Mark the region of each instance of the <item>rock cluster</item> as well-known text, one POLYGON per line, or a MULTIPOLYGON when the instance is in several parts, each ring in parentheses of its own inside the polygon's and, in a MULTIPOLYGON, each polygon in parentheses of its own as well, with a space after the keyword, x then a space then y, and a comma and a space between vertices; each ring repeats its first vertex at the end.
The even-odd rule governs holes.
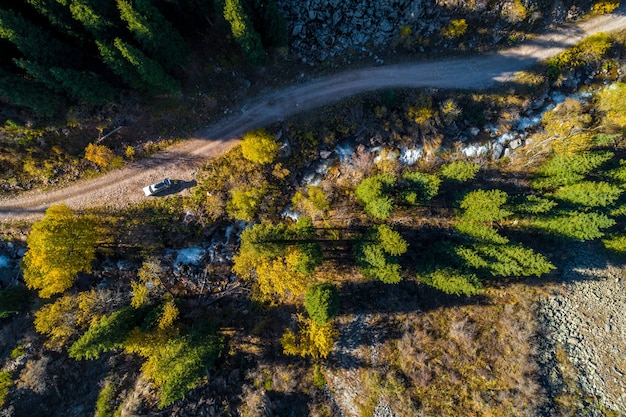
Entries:
MULTIPOLYGON (((372 54, 398 37, 399 31, 404 25, 410 27, 412 32, 424 31, 425 35, 440 28, 432 20, 436 9, 434 0, 360 0, 352 1, 330 0, 306 0, 302 1, 278 0, 277 2, 289 23, 290 48, 300 56, 303 62, 325 61, 348 51, 372 54)), ((377 62, 382 63, 381 58, 375 57, 377 62)))
MULTIPOLYGON (((574 265, 564 270, 564 282, 562 291, 545 298, 540 302, 539 317, 544 330, 544 348, 538 359, 543 364, 545 384, 551 397, 558 396, 565 388, 563 361, 556 352, 557 345, 564 348, 571 366, 575 369, 577 379, 576 383, 580 404, 590 400, 595 404, 618 413, 626 413, 626 327, 626 318, 623 313, 626 307, 626 278, 622 270, 611 265, 602 264, 591 248, 582 245, 576 249, 577 258, 587 265, 580 267, 574 265)), ((596 416, 604 416, 598 406, 584 408, 585 415, 596 416)), ((554 410, 547 410, 546 415, 552 415, 554 410)))

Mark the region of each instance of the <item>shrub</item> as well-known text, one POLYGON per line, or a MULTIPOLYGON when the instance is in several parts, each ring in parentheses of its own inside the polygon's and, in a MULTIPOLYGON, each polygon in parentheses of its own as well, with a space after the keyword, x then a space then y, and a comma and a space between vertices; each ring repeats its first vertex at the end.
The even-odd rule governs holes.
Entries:
POLYGON ((339 299, 337 289, 333 284, 327 283, 322 283, 310 286, 305 295, 305 305, 307 312, 313 321, 314 321, 318 324, 323 325, 329 322, 338 314, 339 308, 339 299))
POLYGON ((10 371, 0 371, 0 407, 1 409, 4 405, 9 392, 9 390, 12 384, 12 379, 10 371))
POLYGON ((339 334, 332 323, 320 324, 313 320, 304 318, 298 315, 298 333, 294 333, 291 329, 287 329, 281 338, 280 342, 283 347, 284 353, 290 355, 298 355, 304 357, 309 356, 316 360, 327 357, 333 347, 335 341, 339 334))
POLYGON ((620 0, 602 0, 597 2, 592 6, 591 13, 594 14, 607 14, 613 12, 617 8, 618 8, 620 4, 620 0))
POLYGON ((114 158, 113 152, 107 147, 103 145, 98 145, 90 143, 85 150, 85 159, 89 160, 97 165, 101 168, 105 169, 110 165, 114 158))
POLYGON ((445 38, 450 39, 456 38, 464 35, 468 28, 468 25, 465 19, 456 19, 452 20, 448 26, 442 29, 442 34, 445 38))

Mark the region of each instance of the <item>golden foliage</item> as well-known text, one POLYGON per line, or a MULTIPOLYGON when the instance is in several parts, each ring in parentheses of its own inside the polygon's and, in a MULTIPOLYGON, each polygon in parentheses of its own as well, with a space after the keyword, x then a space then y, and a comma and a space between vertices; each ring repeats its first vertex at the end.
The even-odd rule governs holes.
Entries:
POLYGON ((597 96, 597 105, 599 110, 603 112, 603 124, 611 128, 616 131, 622 131, 626 129, 626 102, 624 98, 626 95, 626 83, 618 82, 601 89, 597 96))
POLYGON ((44 305, 35 315, 34 325, 37 332, 47 335, 50 339, 46 342, 46 346, 50 348, 59 348, 65 345, 69 339, 81 330, 87 328, 92 323, 96 322, 105 311, 109 300, 109 293, 92 290, 73 295, 66 295, 61 297, 53 303, 44 305))
POLYGON ((281 343, 285 354, 292 355, 298 355, 304 357, 309 356, 316 360, 327 357, 333 347, 334 343, 338 336, 338 332, 331 322, 324 324, 319 324, 309 318, 305 318, 301 315, 298 315, 298 334, 294 333, 290 328, 286 330, 281 339, 281 343))
POLYGON ((163 308, 163 312, 159 318, 158 325, 159 330, 165 330, 173 327, 174 322, 178 319, 179 315, 179 310, 173 300, 169 300, 165 302, 163 308))
POLYGON ((111 149, 103 145, 98 145, 90 143, 85 149, 85 159, 89 160, 97 165, 101 168, 106 168, 110 166, 114 159, 114 155, 111 149))
POLYGON ((23 259, 24 280, 30 289, 39 289, 39 297, 48 298, 55 294, 61 293, 73 285, 76 276, 80 271, 91 272, 91 263, 95 256, 95 247, 99 234, 94 221, 86 216, 77 216, 68 206, 61 204, 48 208, 43 219, 33 225, 32 229, 27 238, 28 250, 23 259))
POLYGON ((594 14, 607 14, 613 12, 617 8, 618 8, 620 4, 620 0, 602 0, 597 2, 592 6, 591 13, 594 14))
POLYGON ((448 39, 451 39, 459 37, 465 34, 466 30, 467 32, 468 25, 465 19, 456 19, 452 20, 448 26, 442 29, 442 36, 448 39))
POLYGON ((303 254, 295 248, 289 248, 285 256, 270 260, 263 258, 256 264, 257 282, 259 290, 264 297, 271 298, 276 296, 283 297, 288 295, 297 296, 304 294, 307 286, 307 277, 296 269, 303 254))
POLYGON ((156 296, 160 294, 163 290, 163 285, 161 279, 163 272, 163 267, 159 258, 152 257, 145 260, 142 264, 137 273, 138 280, 131 281, 131 289, 133 296, 131 300, 131 306, 137 308, 152 300, 156 296))

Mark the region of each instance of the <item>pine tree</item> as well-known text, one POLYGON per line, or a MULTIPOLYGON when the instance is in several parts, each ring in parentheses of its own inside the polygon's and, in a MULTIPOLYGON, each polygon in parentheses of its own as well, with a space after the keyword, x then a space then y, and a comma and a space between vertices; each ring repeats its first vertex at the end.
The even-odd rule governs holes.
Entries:
POLYGON ((476 275, 472 273, 463 272, 450 268, 443 268, 424 274, 418 274, 417 278, 422 283, 437 289, 447 294, 472 296, 482 293, 482 285, 476 275))
POLYGON ((367 278, 379 280, 386 283, 397 283, 402 280, 401 269, 396 257, 406 252, 407 248, 407 243, 397 232, 384 225, 380 225, 373 228, 364 236, 362 240, 355 245, 355 254, 357 266, 363 275, 367 278))
POLYGON ((259 34, 255 30, 248 16, 245 12, 241 0, 225 0, 223 14, 225 19, 229 22, 234 39, 242 49, 249 63, 253 65, 261 65, 265 63, 266 55, 259 34))
POLYGON ((305 305, 307 312, 313 321, 314 321, 318 324, 323 325, 331 321, 339 312, 339 298, 337 289, 332 283, 321 283, 310 286, 305 293, 305 305))
POLYGON ((149 0, 135 0, 133 4, 126 0, 116 0, 121 17, 135 38, 142 46, 142 50, 149 56, 171 72, 177 72, 186 65, 188 52, 187 47, 181 35, 154 5, 149 0))
POLYGON ((619 198, 623 191, 620 187, 604 182, 582 181, 575 184, 563 186, 553 193, 554 198, 565 201, 571 204, 579 205, 587 207, 605 207, 615 202, 619 198))
POLYGON ((474 178, 480 169, 480 165, 476 163, 467 162, 463 161, 456 161, 451 163, 443 165, 440 170, 440 174, 443 178, 460 182, 468 181, 474 178))
POLYGON ((533 220, 532 226, 549 234, 555 237, 570 239, 581 241, 593 240, 604 236, 602 229, 606 229, 614 225, 615 221, 604 214, 593 212, 570 211, 552 217, 540 218, 533 220))
POLYGON ((355 190, 355 194, 358 200, 364 207, 365 212, 372 217, 383 220, 389 218, 394 208, 393 200, 386 194, 395 183, 395 178, 390 174, 385 173, 366 178, 359 183, 355 190))
POLYGON ((148 57, 141 51, 119 38, 116 38, 113 43, 115 47, 128 62, 132 64, 146 86, 158 91, 170 93, 175 93, 180 91, 180 87, 179 83, 166 73, 160 65, 154 60, 148 57))
POLYGON ((403 183, 403 188, 402 197, 405 202, 412 205, 426 204, 438 194, 439 188, 441 181, 437 176, 415 171, 417 172, 407 172, 402 175, 403 183))

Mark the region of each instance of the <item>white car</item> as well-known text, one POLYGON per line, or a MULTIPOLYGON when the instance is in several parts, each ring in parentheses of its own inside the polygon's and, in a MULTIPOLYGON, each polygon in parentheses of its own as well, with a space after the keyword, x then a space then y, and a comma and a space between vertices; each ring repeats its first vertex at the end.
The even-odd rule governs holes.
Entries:
POLYGON ((146 196, 151 196, 159 193, 168 189, 173 185, 172 181, 168 178, 163 179, 163 180, 143 188, 143 191, 146 196))

